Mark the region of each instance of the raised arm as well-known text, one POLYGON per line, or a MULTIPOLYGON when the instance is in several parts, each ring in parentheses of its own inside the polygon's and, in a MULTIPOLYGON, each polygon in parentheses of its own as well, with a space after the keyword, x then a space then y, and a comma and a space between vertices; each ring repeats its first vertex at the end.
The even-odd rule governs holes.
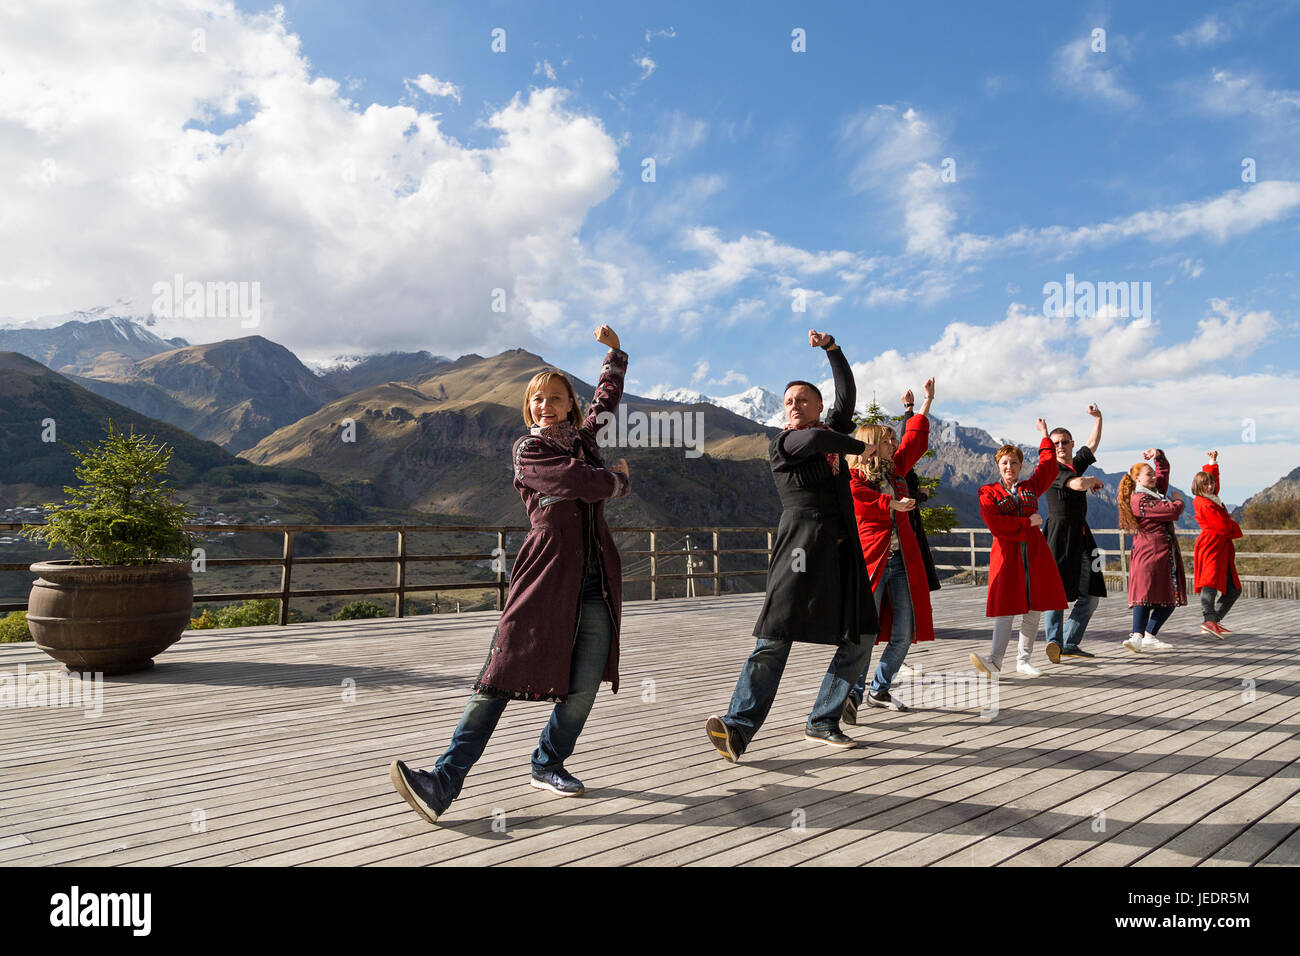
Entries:
POLYGON ((1040 444, 1037 463, 1034 471, 1027 484, 1036 495, 1042 495, 1052 484, 1060 473, 1056 461, 1054 448, 1048 435, 1043 435, 1040 444))
POLYGON ((1150 449, 1154 453, 1147 457, 1156 477, 1156 489, 1162 494, 1168 494, 1170 474, 1170 464, 1162 449, 1150 449))
POLYGON ((594 502, 627 494, 630 485, 626 475, 604 468, 591 466, 557 449, 539 437, 526 436, 516 442, 514 453, 515 477, 517 481, 543 494, 557 495, 570 499, 594 502))
POLYGON ((856 404, 856 389, 853 373, 839 346, 832 344, 826 347, 827 358, 831 366, 834 379, 835 397, 830 411, 825 420, 827 425, 837 432, 849 434, 855 429, 852 419, 856 404))
POLYGON ((1089 436, 1084 445, 1088 448, 1095 454, 1098 449, 1101 440, 1103 419, 1099 407, 1094 403, 1089 405, 1088 412, 1095 419, 1089 436))
POLYGON ((916 414, 907 419, 901 441, 894 455, 894 465, 895 473, 907 473, 912 469, 928 449, 929 420, 925 414, 916 414))
POLYGON ((621 399, 628 360, 627 354, 621 350, 618 337, 609 326, 603 325, 596 330, 595 337, 609 348, 601 367, 599 379, 586 417, 581 428, 594 433, 603 423, 597 420, 602 413, 614 414, 621 399))

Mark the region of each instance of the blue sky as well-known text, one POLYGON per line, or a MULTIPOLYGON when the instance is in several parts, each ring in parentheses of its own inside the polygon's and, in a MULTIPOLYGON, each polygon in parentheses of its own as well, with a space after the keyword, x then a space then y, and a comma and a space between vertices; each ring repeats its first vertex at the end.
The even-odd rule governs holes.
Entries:
MULTIPOLYGON (((615 326, 630 353, 633 389, 686 385, 718 396, 828 373, 805 341, 809 326, 834 332, 858 373, 860 394, 887 400, 933 373, 940 381, 935 413, 1030 442, 1036 415, 1086 431, 1086 402, 1098 401, 1108 416, 1100 463, 1119 471, 1146 445, 1164 444, 1187 480, 1208 447, 1222 451, 1227 499, 1239 500, 1300 464, 1296 267, 1300 216, 1300 3, 988 4, 715 4, 321 3, 155 6, 130 0, 107 21, 49 40, 34 15, 4 13, 11 74, 31 78, 0 94, 0 133, 13 133, 5 164, 21 192, 5 218, 43 222, 41 239, 14 240, 9 270, 0 270, 0 315, 20 320, 117 302, 147 313, 151 283, 171 275, 258 282, 270 306, 258 331, 311 359, 397 347, 457 354, 524 346, 590 379, 600 359, 589 330, 603 320, 615 326), (1149 313, 1044 316, 1045 283, 1150 283, 1149 313), (112 223, 67 235, 69 217, 112 223), (491 312, 492 290, 505 289, 507 311, 491 312), (505 53, 490 49, 495 28, 505 30, 505 53), (644 159, 655 159, 655 182, 642 181, 644 159), (792 50, 794 29, 804 30, 806 50, 792 50)), ((248 333, 208 315, 168 329, 197 342, 248 333)))

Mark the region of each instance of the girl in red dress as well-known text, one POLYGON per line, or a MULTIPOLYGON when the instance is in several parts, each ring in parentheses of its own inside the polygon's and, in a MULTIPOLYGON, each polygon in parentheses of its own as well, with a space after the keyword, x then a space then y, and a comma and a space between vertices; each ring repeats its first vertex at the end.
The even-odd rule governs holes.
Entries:
POLYGON ((982 487, 979 493, 981 517, 994 536, 990 559, 986 615, 995 619, 991 650, 987 659, 973 653, 969 657, 976 669, 989 676, 998 675, 1012 630, 1014 614, 1022 615, 1016 671, 1028 677, 1039 677, 1042 673, 1029 662, 1042 611, 1065 609, 1068 603, 1057 565, 1041 529, 1042 520, 1038 512, 1038 498, 1053 482, 1058 472, 1053 445, 1048 436, 1046 420, 1039 418, 1036 425, 1041 437, 1037 466, 1027 481, 1018 480, 1025 456, 1015 445, 1005 445, 994 454, 1002 480, 982 487))
POLYGON ((1118 494, 1120 527, 1134 534, 1129 559, 1129 605, 1133 610, 1132 633, 1122 646, 1135 653, 1166 650, 1173 646, 1157 638, 1159 630, 1176 607, 1187 603, 1184 567, 1174 528, 1186 505, 1177 493, 1168 495, 1170 467, 1162 449, 1150 448, 1143 453, 1146 461, 1133 465, 1120 483, 1118 494))
POLYGON ((881 625, 876 643, 887 642, 868 690, 869 656, 844 708, 842 723, 856 724, 858 710, 865 699, 869 706, 899 711, 910 709, 892 697, 890 689, 913 641, 933 641, 934 635, 928 576, 922 552, 909 515, 916 505, 904 477, 928 450, 928 416, 934 396, 934 378, 925 382, 925 400, 919 413, 907 418, 901 443, 890 426, 882 424, 859 425, 854 437, 876 450, 872 457, 847 456, 856 525, 881 625))
POLYGON ((1203 616, 1202 630, 1220 638, 1232 632, 1222 625, 1222 620, 1241 593, 1241 586, 1235 565, 1234 539, 1242 537, 1241 527, 1231 517, 1219 497, 1220 479, 1216 451, 1210 451, 1210 461, 1193 479, 1192 487, 1195 518, 1201 529, 1194 548, 1194 589, 1200 594, 1203 616))

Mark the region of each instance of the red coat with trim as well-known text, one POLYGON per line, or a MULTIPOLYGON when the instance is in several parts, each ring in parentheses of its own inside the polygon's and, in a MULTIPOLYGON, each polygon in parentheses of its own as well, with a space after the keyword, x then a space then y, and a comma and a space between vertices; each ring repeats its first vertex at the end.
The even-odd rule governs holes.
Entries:
MULTIPOLYGON (((1234 588, 1240 589, 1241 585, 1235 566, 1235 548, 1232 541, 1243 536, 1241 528, 1224 507, 1198 494, 1194 499, 1194 516, 1201 530, 1194 547, 1194 591, 1207 587, 1223 593, 1230 581, 1234 588)), ((1202 468, 1213 479, 1213 492, 1217 497, 1219 490, 1219 469, 1217 464, 1208 464, 1202 468)))
POLYGON ((1058 473, 1053 446, 1048 437, 1041 440, 1037 465, 1029 479, 1018 481, 1011 492, 1000 482, 982 486, 979 493, 981 518, 994 536, 990 558, 986 613, 988 617, 1022 614, 1028 611, 1064 610, 1067 606, 1066 593, 1054 558, 1041 529, 1031 526, 1030 517, 1038 512, 1038 497, 1052 484, 1058 473))
MULTIPOLYGON (((856 470, 851 473, 850 488, 853 499, 858 533, 874 593, 883 585, 883 573, 888 557, 891 531, 896 527, 906 569, 914 621, 913 641, 933 641, 934 633, 928 576, 918 541, 906 512, 891 512, 889 501, 908 496, 907 482, 902 476, 912 469, 928 448, 929 419, 922 415, 913 415, 907 419, 903 436, 894 456, 893 497, 880 493, 867 483, 856 470), (903 520, 891 520, 901 513, 903 520)), ((886 602, 881 606, 880 629, 876 643, 887 642, 890 637, 892 615, 890 605, 886 602)))

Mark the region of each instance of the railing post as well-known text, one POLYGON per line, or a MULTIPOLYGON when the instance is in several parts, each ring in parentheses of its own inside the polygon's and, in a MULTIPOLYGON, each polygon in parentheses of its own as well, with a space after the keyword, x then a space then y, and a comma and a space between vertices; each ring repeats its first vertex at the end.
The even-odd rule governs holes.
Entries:
POLYGON ((502 610, 504 605, 506 592, 505 563, 505 538, 504 531, 498 530, 497 535, 497 543, 499 558, 496 587, 497 591, 497 610, 502 610))
POLYGON ((284 535, 282 559, 282 577, 280 590, 278 622, 280 626, 286 626, 288 622, 289 610, 289 597, 293 551, 294 531, 284 531, 284 535))
POLYGON ((1125 546, 1125 533, 1122 527, 1118 531, 1118 539, 1122 585, 1123 589, 1127 591, 1128 581, 1127 558, 1125 546))
POLYGON ((406 561, 406 536, 404 530, 398 530, 397 535, 397 574, 396 581, 397 591, 395 609, 395 617, 400 618, 404 617, 405 605, 406 561))
POLYGON ((976 569, 976 532, 972 529, 969 533, 969 556, 970 564, 971 586, 977 586, 976 569))
POLYGON ((651 530, 649 534, 650 562, 650 599, 653 601, 657 600, 657 539, 655 530, 651 530))
POLYGON ((712 534, 713 558, 713 596, 720 596, 720 564, 719 541, 719 532, 714 530, 712 534))

